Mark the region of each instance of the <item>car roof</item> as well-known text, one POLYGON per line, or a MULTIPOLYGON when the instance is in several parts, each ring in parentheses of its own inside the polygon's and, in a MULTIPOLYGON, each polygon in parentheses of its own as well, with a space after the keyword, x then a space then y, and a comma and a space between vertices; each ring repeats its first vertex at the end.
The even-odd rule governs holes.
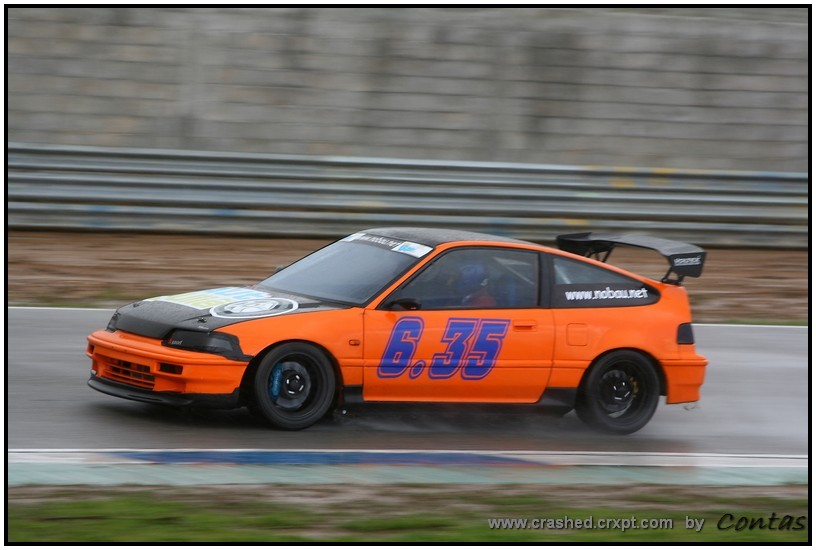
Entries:
POLYGON ((384 228, 373 228, 362 231, 362 233, 403 240, 431 246, 435 246, 446 243, 465 241, 483 241, 522 244, 538 246, 531 242, 505 237, 469 231, 450 229, 412 227, 386 227, 384 228))

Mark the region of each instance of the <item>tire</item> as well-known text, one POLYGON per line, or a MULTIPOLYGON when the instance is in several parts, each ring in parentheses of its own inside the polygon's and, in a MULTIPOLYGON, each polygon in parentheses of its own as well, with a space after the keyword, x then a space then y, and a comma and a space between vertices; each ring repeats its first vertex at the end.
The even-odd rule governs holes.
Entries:
POLYGON ((658 375, 653 366, 643 355, 633 351, 622 350, 610 353, 592 366, 583 383, 576 402, 576 413, 581 420, 597 431, 622 435, 636 432, 647 424, 655 412, 660 397, 660 385, 658 375))
POLYGON ((273 349, 263 359, 257 369, 253 383, 254 402, 250 409, 261 416, 272 425, 278 428, 288 430, 298 430, 311 426, 325 415, 333 403, 336 385, 336 379, 334 370, 329 360, 321 351, 310 345, 303 343, 288 343, 273 349))

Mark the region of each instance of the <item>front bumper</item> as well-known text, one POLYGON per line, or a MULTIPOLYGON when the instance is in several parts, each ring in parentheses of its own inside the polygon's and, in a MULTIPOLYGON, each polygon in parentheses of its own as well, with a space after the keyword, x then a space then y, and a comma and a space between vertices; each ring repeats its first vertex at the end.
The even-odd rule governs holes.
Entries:
POLYGON ((226 396, 237 395, 248 362, 233 360, 213 354, 175 349, 163 346, 160 340, 140 336, 120 331, 112 332, 101 330, 89 335, 87 354, 92 361, 90 386, 95 389, 116 396, 150 402, 156 402, 146 397, 157 394, 159 401, 175 401, 172 396, 188 396, 201 403, 201 396, 218 396, 218 400, 226 396))
POLYGON ((186 407, 190 406, 219 409, 231 409, 240 407, 239 391, 237 389, 231 394, 220 395, 216 394, 187 394, 171 392, 159 392, 143 389, 109 380, 92 375, 88 381, 88 386, 102 393, 113 396, 135 401, 179 407, 186 407))

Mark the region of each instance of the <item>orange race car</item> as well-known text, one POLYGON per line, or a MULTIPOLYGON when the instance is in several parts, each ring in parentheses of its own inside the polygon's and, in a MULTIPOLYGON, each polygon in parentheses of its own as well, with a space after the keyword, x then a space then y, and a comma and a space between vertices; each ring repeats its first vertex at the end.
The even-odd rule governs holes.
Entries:
POLYGON ((87 353, 93 359, 89 385, 100 392, 137 401, 183 406, 198 405, 225 408, 246 406, 280 429, 302 429, 316 422, 340 402, 457 402, 539 404, 574 408, 581 419, 596 429, 623 434, 639 430, 651 419, 661 394, 669 404, 698 401, 707 360, 695 352, 690 310, 682 278, 701 275, 706 253, 694 245, 643 236, 582 233, 558 237, 559 250, 532 243, 471 232, 417 228, 379 228, 353 234, 312 253, 252 287, 228 287, 146 299, 116 310, 106 329, 91 333, 87 353), (603 263, 618 244, 654 249, 669 259, 670 268, 660 283, 603 263))

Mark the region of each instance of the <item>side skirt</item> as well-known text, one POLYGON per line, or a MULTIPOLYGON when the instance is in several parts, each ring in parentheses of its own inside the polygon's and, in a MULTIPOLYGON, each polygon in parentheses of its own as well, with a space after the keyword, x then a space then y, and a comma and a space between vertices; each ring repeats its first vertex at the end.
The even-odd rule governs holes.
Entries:
POLYGON ((376 405, 384 407, 388 406, 399 408, 409 405, 413 407, 433 407, 438 406, 455 407, 464 409, 478 407, 481 411, 486 405, 493 409, 507 408, 517 412, 521 408, 538 408, 558 413, 565 414, 574 408, 577 395, 577 388, 547 388, 537 402, 532 404, 522 404, 480 403, 422 402, 366 401, 363 397, 363 386, 347 386, 343 388, 338 406, 341 410, 347 407, 356 408, 362 405, 376 405))

